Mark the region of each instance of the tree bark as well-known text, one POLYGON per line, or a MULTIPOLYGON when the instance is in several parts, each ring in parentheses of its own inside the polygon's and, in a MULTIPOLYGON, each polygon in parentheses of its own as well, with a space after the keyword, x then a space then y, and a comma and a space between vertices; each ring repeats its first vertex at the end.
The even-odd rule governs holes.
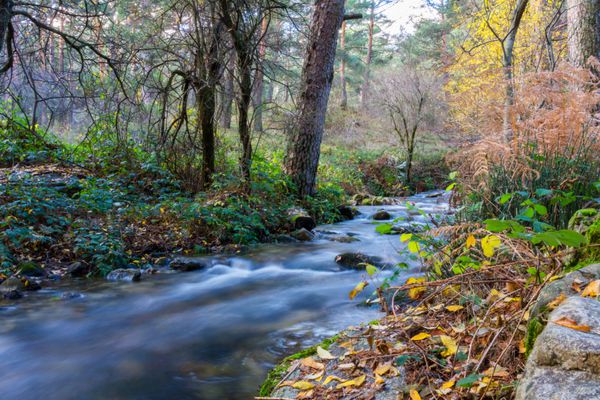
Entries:
POLYGON ((227 67, 226 75, 221 96, 221 119, 220 123, 222 128, 227 129, 231 129, 232 113, 232 105, 234 97, 235 62, 235 53, 232 51, 227 67))
POLYGON ((518 0, 512 15, 511 25, 506 37, 502 43, 503 47, 503 66, 505 78, 505 100, 503 118, 503 131, 506 142, 511 142, 513 138, 513 133, 511 121, 511 110, 514 103, 513 61, 513 52, 517 34, 522 18, 528 4, 528 0, 518 0))
POLYGON ((344 0, 317 0, 312 18, 311 33, 308 43, 308 47, 302 75, 302 88, 299 103, 299 115, 296 127, 290 138, 286 163, 286 170, 295 184, 300 197, 315 195, 317 170, 320 156, 320 147, 323 135, 326 112, 333 79, 335 56, 339 29, 344 15, 344 0))
MULTIPOLYGON (((341 96, 340 106, 342 110, 346 110, 348 101, 347 92, 347 84, 345 74, 346 66, 345 57, 344 53, 342 56, 340 68, 341 96)), ((342 51, 343 54, 345 49, 346 25, 345 20, 342 24, 340 39, 340 48, 342 51)))
POLYGON ((10 0, 0 0, 0 56, 4 50, 4 47, 10 23, 11 23, 11 12, 10 8, 11 2, 10 0))
POLYGON ((600 0, 567 0, 568 44, 569 61, 575 66, 579 67, 583 67, 591 55, 600 59, 600 0))
POLYGON ((367 106, 368 94, 370 87, 370 70, 372 62, 373 41, 375 22, 375 1, 373 0, 371 1, 370 16, 368 38, 367 57, 366 57, 364 77, 363 82, 363 86, 361 92, 361 105, 363 109, 367 106))
POLYGON ((261 24, 260 41, 258 49, 258 55, 257 70, 255 78, 254 87, 255 90, 253 98, 254 116, 253 114, 254 122, 254 130, 257 132, 263 132, 263 108, 264 86, 264 75, 263 66, 266 54, 266 36, 269 23, 266 15, 263 19, 261 24))

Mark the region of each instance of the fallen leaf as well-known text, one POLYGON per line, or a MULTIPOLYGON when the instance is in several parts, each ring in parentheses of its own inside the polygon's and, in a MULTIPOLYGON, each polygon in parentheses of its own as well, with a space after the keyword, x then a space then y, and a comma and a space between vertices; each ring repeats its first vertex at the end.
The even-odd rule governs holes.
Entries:
POLYGON ((444 382, 439 389, 436 390, 437 393, 441 395, 446 395, 452 392, 452 389, 455 383, 456 382, 452 380, 450 381, 444 382))
POLYGON ((559 325, 572 329, 579 331, 586 332, 590 332, 591 330, 590 326, 584 325, 578 325, 577 322, 570 318, 566 317, 561 317, 560 319, 553 321, 552 322, 558 325, 559 325))
POLYGON ((340 382, 344 382, 344 379, 341 378, 333 375, 329 376, 328 376, 323 383, 323 385, 326 385, 335 380, 336 381, 340 382))
POLYGON ((296 389, 303 390, 309 390, 313 388, 314 388, 314 384, 311 383, 307 381, 297 381, 290 385, 292 387, 296 389))
POLYGON ((317 349, 317 355, 322 359, 327 360, 331 360, 336 358, 328 351, 324 349, 320 346, 318 346, 317 349))
POLYGON ((582 297, 598 297, 600 294, 600 280, 595 280, 588 284, 584 290, 581 294, 582 297))
POLYGON ((358 294, 364 290, 364 289, 368 284, 368 282, 364 281, 359 283, 355 286, 355 287, 349 294, 350 301, 351 300, 353 300, 358 294))
POLYGON ((351 386, 360 387, 364 382, 366 378, 366 375, 362 375, 354 379, 346 381, 337 385, 335 389, 338 389, 351 386))
POLYGON ((308 375, 305 376, 305 379, 310 380, 320 381, 321 379, 324 375, 325 371, 323 370, 320 371, 314 374, 308 375))
POLYGON ((446 309, 450 312, 456 312, 461 310, 464 309, 464 306, 458 305, 451 305, 446 307, 446 309))
POLYGON ((381 376, 376 374, 375 377, 375 384, 377 385, 381 385, 385 383, 385 381, 381 376))
POLYGON ((564 293, 562 293, 558 296, 547 305, 548 309, 553 310, 565 301, 567 297, 564 293))
POLYGON ((380 364, 375 370, 375 374, 380 375, 384 375, 388 372, 389 372, 391 365, 387 364, 380 364))
POLYGON ((423 332, 420 333, 416 335, 411 338, 412 341, 420 341, 431 337, 431 335, 427 333, 423 332))
POLYGON ((501 366, 497 365, 495 367, 491 367, 484 371, 483 375, 490 377, 502 378, 506 378, 510 376, 510 375, 507 369, 501 366))
POLYGON ((447 357, 456 354, 458 348, 457 344, 450 336, 444 335, 440 335, 440 338, 444 346, 448 349, 444 351, 440 354, 444 357, 447 357))
POLYGON ((355 368, 355 364, 353 363, 342 363, 344 364, 339 364, 337 367, 337 369, 342 370, 350 370, 355 368))
POLYGON ((315 369, 321 370, 325 368, 325 365, 316 361, 312 357, 309 357, 302 359, 301 364, 307 367, 315 369))
POLYGON ((314 390, 308 390, 310 391, 306 391, 299 393, 296 397, 296 399, 312 399, 314 394, 314 390))
POLYGON ((477 241, 475 237, 472 235, 471 235, 467 238, 466 243, 466 248, 468 249, 476 245, 477 241))
POLYGON ((421 396, 419 394, 416 390, 412 389, 411 389, 409 393, 411 400, 422 400, 421 396))

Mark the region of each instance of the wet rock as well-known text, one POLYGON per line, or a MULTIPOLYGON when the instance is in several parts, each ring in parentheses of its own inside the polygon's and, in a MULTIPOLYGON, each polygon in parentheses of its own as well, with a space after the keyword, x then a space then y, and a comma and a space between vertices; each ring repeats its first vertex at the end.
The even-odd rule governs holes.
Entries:
POLYGON ((9 300, 17 300, 23 297, 23 294, 18 290, 10 290, 8 291, 3 293, 2 296, 4 299, 9 300))
POLYGON ((118 269, 111 272, 107 275, 106 279, 112 281, 136 282, 139 282, 141 279, 141 271, 137 269, 118 269))
POLYGON ((26 290, 25 282, 24 282, 20 279, 14 276, 7 278, 1 285, 0 283, 0 292, 5 293, 16 290, 18 291, 22 291, 26 290))
POLYGON ((182 272, 189 272, 203 269, 207 268, 211 266, 210 260, 204 258, 182 257, 177 257, 170 262, 169 267, 174 270, 182 272))
POLYGON ((307 211, 301 208, 294 208, 287 210, 286 214, 287 214, 290 222, 294 230, 306 229, 312 231, 316 227, 316 223, 314 219, 309 215, 307 211))
POLYGON ((76 292, 65 292, 60 295, 60 299, 63 300, 70 300, 79 299, 84 297, 83 294, 76 292))
POLYGON ((336 256, 335 261, 337 264, 345 268, 352 269, 362 270, 366 267, 362 264, 371 264, 377 266, 383 266, 381 258, 378 257, 368 256, 361 253, 344 253, 336 256))
POLYGON ((352 220, 358 213, 358 211, 350 206, 342 205, 343 206, 339 206, 337 210, 338 210, 339 214, 341 215, 348 220, 352 220))
POLYGON ((19 264, 18 269, 18 274, 23 276, 32 277, 45 277, 47 274, 45 270, 38 264, 32 261, 28 261, 19 264))
POLYGON ((295 243, 299 241, 290 235, 280 234, 281 235, 276 235, 274 238, 275 242, 280 243, 295 243))
POLYGON ((555 310, 550 314, 549 321, 554 321, 564 317, 572 319, 579 325, 586 325, 590 327, 590 332, 584 332, 549 322, 536 341, 532 352, 528 360, 524 376, 519 384, 515 400, 583 400, 600 398, 600 304, 597 300, 573 296, 567 299, 555 310))
POLYGON ((425 197, 426 198, 436 198, 441 197, 443 196, 445 192, 441 192, 435 192, 426 194, 425 197))
POLYGON ((315 235, 311 232, 304 228, 302 228, 298 230, 291 233, 291 236, 297 240, 302 241, 310 241, 314 239, 315 235))
POLYGON ((372 219, 379 221, 392 219, 392 217, 390 213, 384 210, 379 210, 374 214, 372 215, 372 219))
POLYGON ((83 277, 87 275, 90 271, 90 267, 87 265, 81 262, 75 262, 71 264, 70 264, 67 269, 67 273, 72 277, 83 277))
POLYGON ((392 235, 393 234, 398 234, 413 233, 413 234, 422 232, 423 228, 420 226, 409 225, 409 226, 396 225, 391 228, 392 235))
POLYGON ((342 243, 351 243, 361 241, 357 238, 352 236, 334 236, 328 238, 329 240, 342 243))

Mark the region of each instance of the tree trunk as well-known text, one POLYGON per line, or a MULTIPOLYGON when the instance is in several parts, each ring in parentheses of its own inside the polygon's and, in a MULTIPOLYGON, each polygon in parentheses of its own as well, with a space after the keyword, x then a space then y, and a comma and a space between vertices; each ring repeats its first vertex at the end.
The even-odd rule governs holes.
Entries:
POLYGON ((240 160, 240 165, 244 186, 249 185, 251 178, 251 165, 252 151, 251 136, 249 116, 249 111, 252 99, 251 56, 247 54, 239 49, 237 53, 238 59, 239 88, 240 92, 238 102, 238 131, 242 148, 242 154, 240 160))
POLYGON ((367 106, 368 94, 370 87, 370 70, 372 62, 373 38, 374 34, 375 20, 375 0, 371 1, 370 16, 368 36, 367 59, 366 57, 363 85, 361 92, 361 105, 363 109, 367 106))
POLYGON ((0 0, 0 56, 4 50, 4 47, 9 26, 11 22, 11 11, 8 6, 10 5, 9 0, 0 0))
POLYGON ((513 62, 513 51, 518 30, 524 13, 528 4, 528 0, 518 0, 512 15, 511 25, 508 34, 502 43, 503 47, 503 66, 505 78, 505 100, 503 116, 503 131, 505 140, 507 143, 512 141, 513 137, 513 133, 511 121, 511 113, 514 102, 513 62))
POLYGON ((600 59, 600 0, 567 0, 568 40, 568 46, 569 60, 574 66, 583 67, 591 55, 600 59))
POLYGON ((347 110, 347 104, 348 100, 347 95, 347 85, 345 75, 346 66, 345 57, 345 47, 346 25, 345 20, 342 24, 340 39, 340 48, 342 51, 342 56, 340 68, 341 95, 340 106, 342 110, 347 110))
POLYGON ((232 113, 232 105, 234 97, 234 89, 235 67, 235 53, 232 51, 228 64, 225 79, 223 86, 223 90, 221 94, 221 117, 220 124, 223 129, 231 129, 232 113))
POLYGON ((255 90, 253 98, 254 116, 254 130, 257 132, 263 132, 263 108, 264 86, 264 73, 263 69, 264 67, 263 63, 265 59, 266 51, 266 35, 269 23, 268 19, 265 15, 261 24, 260 41, 258 49, 258 55, 257 70, 255 78, 254 87, 255 90))
POLYGON ((308 47, 302 75, 302 88, 299 103, 299 115, 297 123, 290 139, 286 163, 286 170, 296 185, 299 196, 304 197, 314 195, 316 186, 316 178, 326 113, 333 77, 338 32, 344 16, 344 0, 317 0, 312 18, 311 33, 308 43, 308 47))

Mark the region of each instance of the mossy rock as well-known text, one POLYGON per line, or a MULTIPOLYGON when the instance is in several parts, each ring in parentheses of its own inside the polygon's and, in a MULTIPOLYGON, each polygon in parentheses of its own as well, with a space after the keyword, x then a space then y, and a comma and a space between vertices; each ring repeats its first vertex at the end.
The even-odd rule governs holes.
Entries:
POLYGON ((17 268, 18 268, 18 274, 23 276, 32 277, 44 277, 47 275, 45 270, 38 264, 32 261, 27 261, 19 264, 17 268))
POLYGON ((316 353, 319 346, 326 350, 339 339, 339 334, 332 337, 325 339, 320 343, 287 357, 270 371, 261 386, 259 392, 259 396, 265 397, 270 395, 276 387, 279 382, 283 379, 293 361, 311 356, 316 353))
POLYGON ((600 261, 600 246, 596 246, 600 243, 600 212, 596 209, 589 209, 578 210, 570 220, 568 225, 569 229, 577 232, 585 236, 589 245, 579 249, 571 256, 566 261, 571 269, 576 269, 581 266, 600 261))

